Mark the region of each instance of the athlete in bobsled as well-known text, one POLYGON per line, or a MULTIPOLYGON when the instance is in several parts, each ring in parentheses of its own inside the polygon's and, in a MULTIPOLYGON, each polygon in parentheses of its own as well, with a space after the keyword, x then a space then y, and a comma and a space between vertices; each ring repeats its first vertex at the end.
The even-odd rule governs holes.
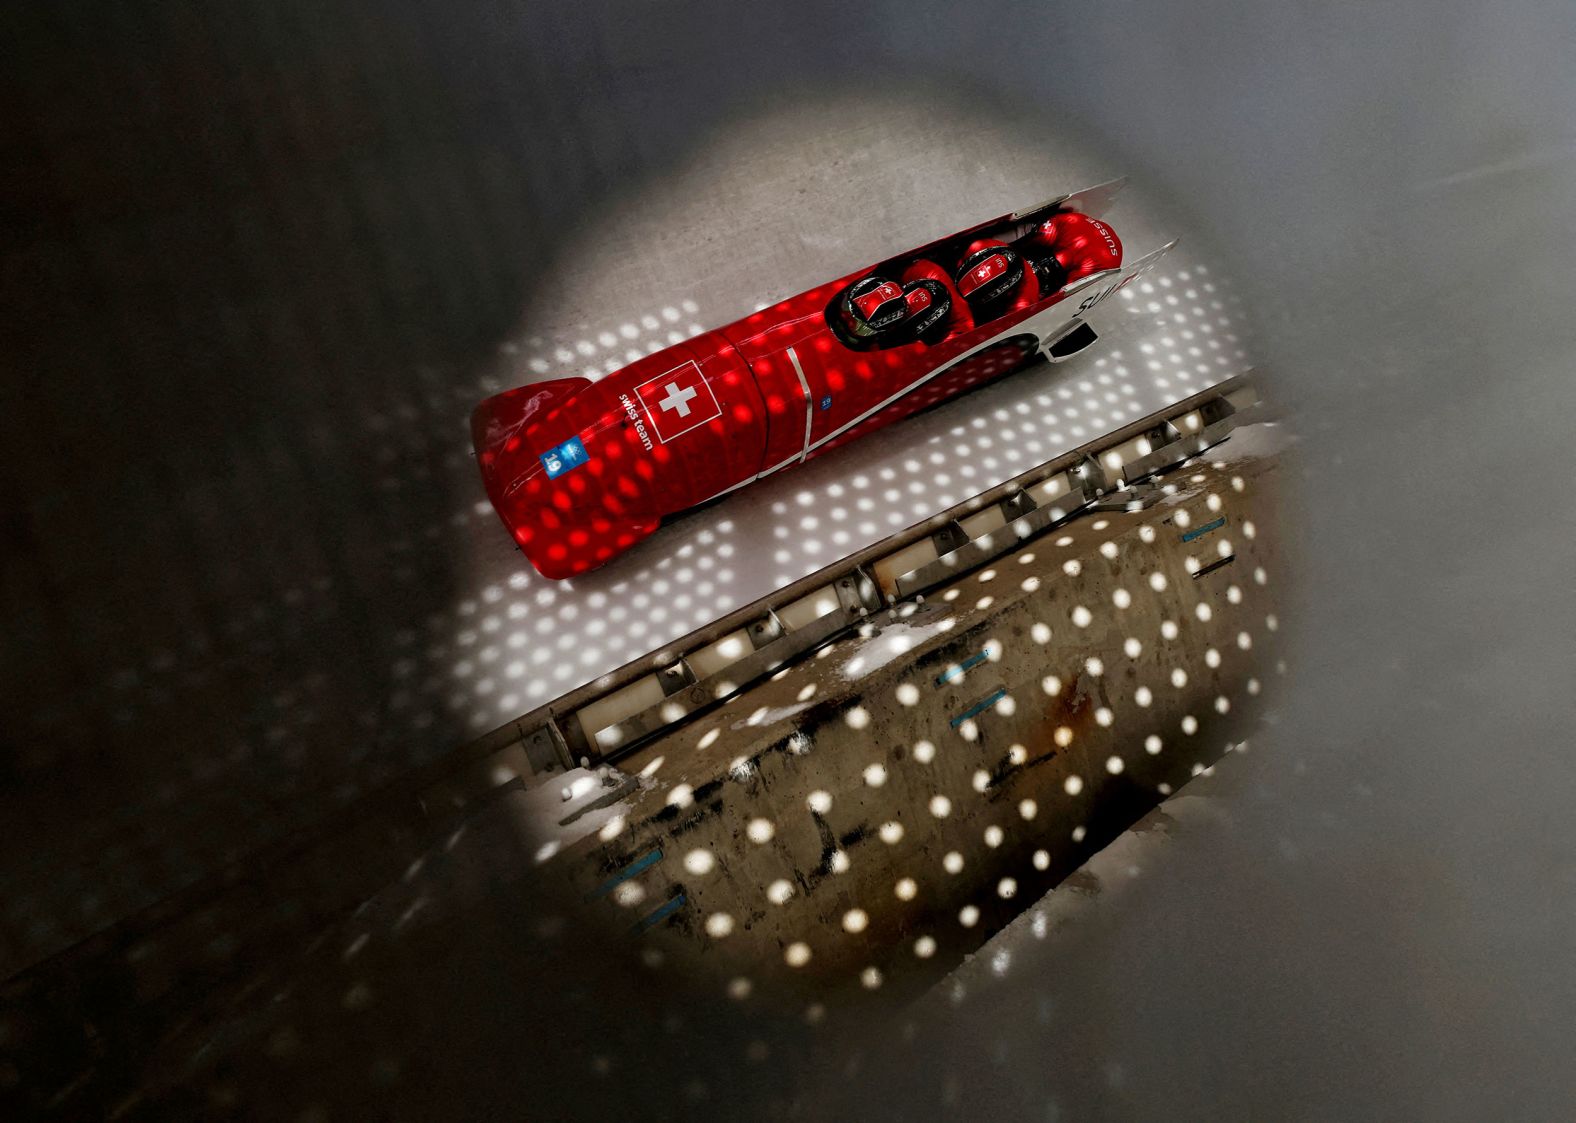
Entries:
POLYGON ((955 284, 978 320, 990 319, 1003 310, 1003 303, 1027 303, 1090 274, 1121 266, 1122 244, 1109 224, 1077 212, 1063 212, 1052 216, 1012 245, 993 239, 980 239, 968 244, 955 270, 955 284))
POLYGON ((903 271, 903 283, 875 273, 860 280, 844 291, 833 317, 843 341, 856 348, 888 346, 914 340, 933 342, 959 324, 959 313, 965 309, 969 323, 982 323, 1093 273, 1121 267, 1122 243, 1108 224, 1078 212, 1062 212, 1052 216, 1012 245, 995 239, 979 239, 967 244, 950 272, 931 259, 919 259, 903 271))

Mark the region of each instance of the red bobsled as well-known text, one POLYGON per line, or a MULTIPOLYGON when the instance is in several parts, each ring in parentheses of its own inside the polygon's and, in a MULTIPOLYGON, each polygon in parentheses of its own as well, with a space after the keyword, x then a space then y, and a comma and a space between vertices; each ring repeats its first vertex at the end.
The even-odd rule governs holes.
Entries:
POLYGON ((474 410, 471 430, 488 497, 526 556, 548 578, 565 578, 599 566, 655 531, 664 520, 1017 369, 1041 356, 1057 362, 1087 347, 1097 336, 1083 318, 1090 309, 1148 267, 1169 245, 1126 267, 1116 231, 1097 217, 1121 185, 1119 180, 988 222, 889 259, 641 359, 598 381, 577 377, 535 383, 488 398, 474 410))

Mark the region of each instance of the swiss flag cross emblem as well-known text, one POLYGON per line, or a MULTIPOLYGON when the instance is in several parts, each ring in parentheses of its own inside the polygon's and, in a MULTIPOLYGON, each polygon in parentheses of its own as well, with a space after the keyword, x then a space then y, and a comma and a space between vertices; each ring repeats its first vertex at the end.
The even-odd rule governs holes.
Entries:
POLYGON ((976 278, 981 284, 992 279, 1003 272, 1005 268, 1005 258, 1000 255, 993 255, 977 267, 975 271, 976 278))
POLYGON ((636 392, 661 441, 666 443, 720 416, 721 408, 709 384, 693 360, 673 370, 649 380, 636 387, 636 392))

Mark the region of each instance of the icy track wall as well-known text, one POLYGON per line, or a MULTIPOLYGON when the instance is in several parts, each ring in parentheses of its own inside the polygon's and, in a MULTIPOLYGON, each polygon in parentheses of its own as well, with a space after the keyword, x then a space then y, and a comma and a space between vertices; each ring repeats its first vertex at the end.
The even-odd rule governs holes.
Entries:
MULTIPOLYGON (((754 14, 683 2, 501 12, 494 6, 259 4, 214 17, 158 4, 71 15, 8 14, 18 62, 5 89, 7 212, 19 216, 4 252, 4 497, 5 963, 29 962, 463 738, 446 694, 473 692, 482 675, 451 685, 461 609, 489 562, 457 560, 448 541, 484 528, 450 421, 494 377, 498 343, 521 338, 520 316, 575 271, 570 238, 674 171, 750 111, 844 91, 905 93, 1063 136, 1189 216, 1174 231, 1213 247, 1259 329, 1255 348, 1310 437, 1300 504, 1306 607, 1275 751, 1244 757, 1221 781, 1233 817, 1125 892, 1123 913, 1056 973, 1011 956, 1013 1005, 975 991, 970 1019, 918 1035, 914 1049, 826 1076, 863 1118, 959 1113, 1032 1116, 1551 1117, 1569 1102, 1570 768, 1572 453, 1574 72, 1575 13, 1560 1, 1256 8, 1137 0, 1080 11, 1019 5, 806 5, 754 14), (390 711, 399 690, 434 703, 390 711)), ((677 330, 759 294, 683 294, 636 261, 622 307, 677 330)), ((912 199, 966 217, 998 211, 910 176, 877 209, 906 222, 912 199)), ((828 143, 859 152, 880 141, 886 118, 823 118, 828 143)), ((583 308, 570 349, 643 321, 583 308)), ((1006 192, 993 150, 956 183, 1006 192)), ((748 253, 750 232, 706 229, 719 255, 748 253)), ((875 226, 849 195, 845 230, 875 226)))

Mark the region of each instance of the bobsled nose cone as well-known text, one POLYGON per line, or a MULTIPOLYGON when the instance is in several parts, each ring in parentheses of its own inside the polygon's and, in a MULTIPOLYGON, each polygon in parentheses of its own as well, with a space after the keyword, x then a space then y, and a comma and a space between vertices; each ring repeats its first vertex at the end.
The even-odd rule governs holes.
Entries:
POLYGON ((491 504, 528 560, 545 578, 562 579, 594 569, 657 529, 661 519, 635 512, 602 489, 606 470, 602 446, 578 435, 596 430, 596 402, 584 397, 566 411, 565 407, 593 383, 587 378, 575 378, 536 383, 497 395, 482 402, 471 415, 471 430, 480 472, 491 504), (566 432, 577 434, 565 441, 556 439, 566 432))

